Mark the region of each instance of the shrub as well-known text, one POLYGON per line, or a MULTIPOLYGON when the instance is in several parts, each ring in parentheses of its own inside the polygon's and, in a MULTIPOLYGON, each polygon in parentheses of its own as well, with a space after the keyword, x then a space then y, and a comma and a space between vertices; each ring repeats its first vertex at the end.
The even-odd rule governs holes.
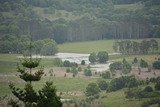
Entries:
POLYGON ((125 74, 130 73, 131 69, 132 71, 132 66, 127 62, 126 61, 123 63, 122 72, 125 74))
POLYGON ((72 67, 71 70, 71 71, 75 77, 78 73, 78 71, 76 67, 72 67))
POLYGON ((89 83, 86 88, 85 94, 87 97, 92 96, 99 94, 100 90, 97 84, 95 83, 89 83))
POLYGON ((68 67, 66 70, 67 73, 70 73, 71 71, 70 67, 69 69, 68 67))
POLYGON ((109 90, 111 91, 115 91, 126 87, 130 88, 137 87, 139 84, 138 80, 135 80, 137 79, 133 76, 121 76, 123 77, 116 78, 111 80, 109 86, 109 90))
POLYGON ((78 67, 78 64, 74 62, 70 62, 70 67, 78 67))
POLYGON ((70 67, 70 61, 66 60, 63 62, 63 66, 66 67, 70 67))
POLYGON ((102 73, 102 78, 106 79, 110 79, 111 77, 111 75, 109 71, 104 72, 106 73, 102 73))
POLYGON ((103 51, 102 51, 98 53, 97 57, 99 62, 102 63, 106 63, 104 62, 108 61, 109 57, 107 52, 103 51))
POLYGON ((92 73, 90 69, 85 69, 84 71, 84 75, 87 76, 92 76, 92 73))
POLYGON ((106 90, 108 87, 108 85, 106 81, 104 80, 99 80, 98 83, 99 88, 102 90, 106 90))
POLYGON ((153 88, 150 86, 146 86, 144 90, 146 92, 153 92, 153 88))
POLYGON ((78 67, 78 71, 81 72, 82 70, 82 68, 80 67, 78 67))
POLYGON ((148 63, 144 60, 142 58, 140 61, 140 67, 144 68, 148 67, 148 63))
POLYGON ((81 63, 81 65, 85 65, 85 60, 82 60, 81 63))
POLYGON ((89 61, 92 63, 96 62, 97 57, 96 54, 97 53, 91 53, 89 56, 89 61))
POLYGON ((156 61, 153 63, 153 68, 156 69, 160 69, 160 60, 156 61))
POLYGON ((157 81, 155 85, 155 89, 160 91, 160 81, 157 81))

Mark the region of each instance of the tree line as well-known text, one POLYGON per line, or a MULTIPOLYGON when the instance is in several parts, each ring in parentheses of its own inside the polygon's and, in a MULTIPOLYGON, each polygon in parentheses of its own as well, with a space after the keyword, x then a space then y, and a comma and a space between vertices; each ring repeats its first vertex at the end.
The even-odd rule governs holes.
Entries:
POLYGON ((34 40, 32 42, 30 39, 30 37, 26 36, 22 36, 18 37, 14 36, 5 36, 5 37, 0 39, 0 53, 8 53, 23 54, 28 55, 29 52, 28 49, 31 42, 33 49, 32 50, 32 54, 48 55, 53 55, 57 53, 58 51, 57 43, 52 39, 34 40))
POLYGON ((141 42, 135 41, 125 40, 119 41, 115 41, 114 45, 113 46, 113 50, 114 48, 115 52, 119 52, 123 54, 143 54, 156 53, 158 52, 159 46, 158 42, 154 39, 150 39, 152 40, 142 40, 141 42))

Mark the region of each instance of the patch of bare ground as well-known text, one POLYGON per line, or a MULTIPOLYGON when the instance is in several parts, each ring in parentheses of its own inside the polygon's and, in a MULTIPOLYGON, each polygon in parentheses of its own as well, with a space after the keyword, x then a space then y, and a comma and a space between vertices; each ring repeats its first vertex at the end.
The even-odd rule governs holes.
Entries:
POLYGON ((152 69, 149 71, 148 72, 148 68, 144 68, 138 69, 139 68, 134 68, 131 72, 131 74, 136 76, 137 78, 142 79, 151 78, 160 76, 160 70, 152 69))

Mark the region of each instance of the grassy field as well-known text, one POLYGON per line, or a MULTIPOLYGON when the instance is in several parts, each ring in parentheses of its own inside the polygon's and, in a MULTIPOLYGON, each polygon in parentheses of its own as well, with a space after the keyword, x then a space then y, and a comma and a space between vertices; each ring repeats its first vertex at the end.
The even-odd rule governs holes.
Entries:
MULTIPOLYGON (((78 42, 69 43, 59 44, 59 46, 58 44, 59 52, 63 52, 76 53, 88 53, 88 54, 93 52, 106 51, 109 53, 113 53, 114 51, 112 47, 114 42, 114 40, 100 40, 96 41, 92 41, 78 42)), ((133 39, 132 40, 136 41, 140 41, 143 39, 137 39, 139 40, 135 39, 133 39)), ((156 39, 159 43, 160 46, 160 39, 156 39)), ((160 53, 160 48, 159 51, 160 53)))
POLYGON ((126 4, 114 5, 115 10, 116 9, 119 9, 130 10, 128 11, 133 10, 131 11, 141 9, 143 8, 143 4, 139 3, 140 4, 137 3, 135 4, 126 4))
POLYGON ((70 43, 66 43, 58 45, 59 51, 59 52, 63 52, 78 53, 89 53, 102 51, 106 51, 110 53, 114 52, 114 50, 112 48, 113 42, 115 41, 111 40, 101 40, 97 41, 92 41, 80 42, 70 43))

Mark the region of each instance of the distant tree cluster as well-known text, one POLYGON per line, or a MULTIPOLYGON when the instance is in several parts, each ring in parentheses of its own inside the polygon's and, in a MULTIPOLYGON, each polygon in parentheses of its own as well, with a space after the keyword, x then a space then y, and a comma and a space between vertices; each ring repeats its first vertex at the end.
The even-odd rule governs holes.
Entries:
POLYGON ((107 52, 103 51, 99 51, 101 52, 98 52, 98 54, 94 53, 91 53, 89 56, 89 61, 92 63, 98 62, 102 63, 106 63, 104 62, 108 61, 109 57, 107 52))
POLYGON ((121 61, 117 62, 113 62, 112 65, 111 63, 109 67, 112 74, 116 73, 118 71, 122 71, 123 74, 131 73, 130 72, 132 69, 131 63, 130 65, 127 61, 123 60, 125 61, 119 62, 121 61))
MULTIPOLYGON (((30 44, 30 40, 28 36, 14 37, 16 36, 9 36, 7 37, 1 38, 0 41, 0 53, 11 53, 26 54, 29 52, 27 51, 26 51, 28 47, 30 44)), ((32 43, 32 48, 33 46, 32 52, 33 54, 48 55, 55 55, 58 51, 57 43, 52 39, 42 39, 44 40, 40 40, 34 41, 32 43)))
POLYGON ((136 87, 140 85, 140 82, 133 76, 121 76, 123 77, 116 78, 111 80, 109 87, 109 90, 112 91, 116 91, 120 89, 128 87, 129 88, 131 88, 136 87))
POLYGON ((127 40, 121 41, 117 41, 114 43, 113 48, 116 52, 119 52, 123 54, 144 54, 153 53, 157 53, 158 49, 158 42, 154 39, 150 39, 152 40, 143 40, 140 42, 133 41, 127 40))

